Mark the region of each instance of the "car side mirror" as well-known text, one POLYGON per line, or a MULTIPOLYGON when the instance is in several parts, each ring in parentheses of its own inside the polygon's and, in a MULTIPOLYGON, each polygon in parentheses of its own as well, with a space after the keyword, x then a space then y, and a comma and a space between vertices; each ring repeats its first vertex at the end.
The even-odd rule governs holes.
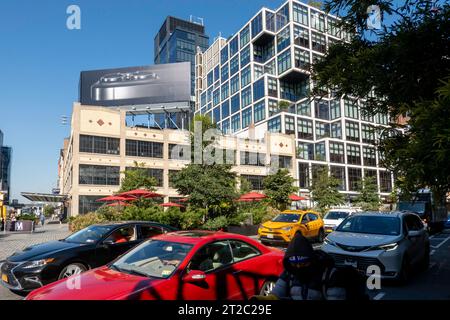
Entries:
POLYGON ((103 245, 108 246, 115 244, 116 243, 112 240, 110 239, 106 239, 108 240, 103 241, 103 245))
POLYGON ((191 270, 189 273, 183 276, 183 281, 189 283, 198 283, 203 282, 206 278, 206 276, 205 272, 198 270, 191 270))
POLYGON ((413 230, 409 230, 411 231, 408 231, 408 237, 412 238, 420 236, 420 231, 413 230))

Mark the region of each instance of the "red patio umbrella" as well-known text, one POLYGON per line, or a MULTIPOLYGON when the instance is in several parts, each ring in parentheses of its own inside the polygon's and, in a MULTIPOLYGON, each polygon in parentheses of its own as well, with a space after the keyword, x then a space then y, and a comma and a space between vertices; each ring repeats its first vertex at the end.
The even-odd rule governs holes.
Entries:
POLYGON ((187 198, 180 198, 182 199, 178 199, 177 202, 187 202, 190 200, 187 198))
POLYGON ((241 201, 245 202, 252 201, 259 201, 265 198, 267 198, 268 197, 263 194, 255 192, 251 192, 240 196, 240 198, 236 201, 241 201))
POLYGON ((299 196, 295 194, 291 194, 289 197, 290 200, 294 201, 298 201, 307 200, 307 198, 300 196, 299 196))
POLYGON ((119 196, 126 196, 136 198, 146 198, 163 197, 163 195, 156 193, 155 192, 143 189, 137 189, 133 190, 121 193, 119 196))
POLYGON ((133 200, 133 198, 131 197, 122 196, 112 195, 113 196, 109 196, 99 199, 95 200, 101 202, 116 201, 126 201, 133 200))
POLYGON ((120 206, 130 206, 130 204, 122 201, 117 201, 119 202, 114 202, 110 204, 106 205, 111 207, 120 206))
POLYGON ((160 206, 165 207, 180 207, 178 208, 184 207, 183 205, 171 202, 166 202, 168 203, 164 203, 160 204, 160 206))

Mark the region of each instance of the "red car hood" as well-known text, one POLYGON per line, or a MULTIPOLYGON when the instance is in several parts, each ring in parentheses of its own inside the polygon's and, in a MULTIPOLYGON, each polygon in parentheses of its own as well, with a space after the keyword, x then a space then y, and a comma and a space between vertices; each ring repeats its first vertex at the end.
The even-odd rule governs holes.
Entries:
POLYGON ((101 267, 96 269, 88 271, 77 277, 77 276, 55 282, 33 291, 27 296, 27 300, 110 300, 135 299, 139 297, 140 292, 152 288, 168 280, 154 279, 118 272, 105 267, 101 267))

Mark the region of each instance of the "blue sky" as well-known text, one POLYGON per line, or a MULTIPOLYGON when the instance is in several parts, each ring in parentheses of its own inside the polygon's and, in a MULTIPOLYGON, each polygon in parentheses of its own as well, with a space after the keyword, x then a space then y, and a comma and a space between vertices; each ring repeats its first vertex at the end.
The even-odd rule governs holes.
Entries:
POLYGON ((221 32, 225 38, 235 32, 263 6, 275 8, 282 4, 283 0, 228 0, 224 1, 200 0, 131 0, 121 1, 99 0, 1 0, 0 5, 0 66, 2 74, 0 78, 0 128, 4 133, 4 143, 13 147, 12 183, 12 197, 24 201, 19 192, 50 192, 57 183, 57 161, 64 137, 68 136, 70 128, 61 124, 61 115, 70 117, 72 104, 78 97, 79 71, 84 70, 153 64, 153 39, 167 14, 187 19, 192 15, 202 17, 211 40, 221 32), (67 30, 66 25, 66 9, 71 3, 81 7, 81 30, 67 30))

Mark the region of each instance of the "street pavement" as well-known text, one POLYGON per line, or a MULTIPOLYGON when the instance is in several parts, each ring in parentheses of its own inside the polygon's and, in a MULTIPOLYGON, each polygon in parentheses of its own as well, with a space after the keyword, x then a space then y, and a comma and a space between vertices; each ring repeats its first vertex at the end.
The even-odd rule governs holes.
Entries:
MULTIPOLYGON (((383 282, 380 290, 373 290, 368 292, 372 300, 450 300, 450 258, 450 230, 447 230, 442 233, 431 236, 430 268, 425 272, 415 274, 407 285, 399 285, 395 283, 383 282)), ((69 233, 67 225, 47 225, 43 228, 38 228, 34 234, 18 234, 0 235, 0 262, 13 253, 30 245, 48 241, 60 239, 66 237, 69 233)), ((12 293, 0 285, 0 300, 17 300, 23 298, 12 293)), ((320 248, 320 244, 313 244, 315 249, 320 248)))

